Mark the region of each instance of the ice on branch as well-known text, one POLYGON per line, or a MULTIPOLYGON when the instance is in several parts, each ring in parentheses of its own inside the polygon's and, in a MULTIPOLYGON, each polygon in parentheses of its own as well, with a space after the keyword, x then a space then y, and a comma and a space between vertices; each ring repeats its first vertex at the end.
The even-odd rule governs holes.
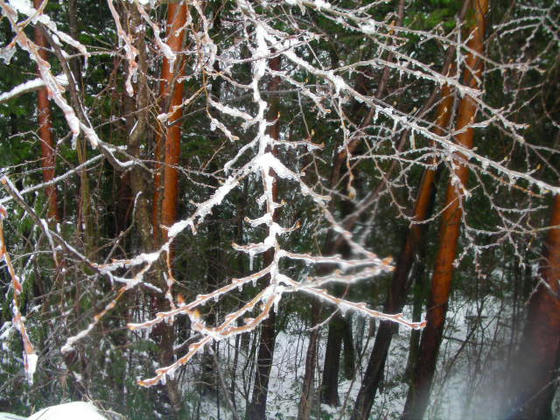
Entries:
MULTIPOLYGON (((11 288, 13 289, 12 306, 12 325, 17 329, 21 336, 22 340, 23 353, 22 355, 25 375, 29 384, 33 384, 34 375, 37 365, 38 356, 30 339, 24 322, 25 320, 21 313, 19 308, 20 302, 20 296, 23 291, 23 287, 19 277, 16 272, 9 254, 8 255, 3 226, 4 220, 8 215, 6 209, 0 204, 0 261, 3 261, 7 268, 11 279, 11 288)), ((2 177, 2 183, 6 184, 7 178, 2 177)))
MULTIPOLYGON (((46 86, 45 81, 41 78, 38 78, 25 82, 13 88, 9 92, 0 93, 0 103, 6 102, 23 94, 34 91, 46 86)), ((66 86, 68 82, 66 75, 56 75, 55 78, 56 82, 62 86, 66 86)))

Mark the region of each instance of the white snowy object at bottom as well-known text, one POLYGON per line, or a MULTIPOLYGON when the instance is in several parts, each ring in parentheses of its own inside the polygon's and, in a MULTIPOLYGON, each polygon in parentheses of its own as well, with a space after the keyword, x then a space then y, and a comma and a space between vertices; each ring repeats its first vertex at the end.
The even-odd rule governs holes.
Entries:
POLYGON ((24 420, 28 419, 26 417, 22 417, 14 414, 4 412, 0 412, 0 420, 24 420))
POLYGON ((107 420, 107 418, 101 415, 97 410, 93 404, 85 402, 72 402, 49 407, 43 409, 28 418, 28 420, 77 420, 75 419, 84 420, 107 420))

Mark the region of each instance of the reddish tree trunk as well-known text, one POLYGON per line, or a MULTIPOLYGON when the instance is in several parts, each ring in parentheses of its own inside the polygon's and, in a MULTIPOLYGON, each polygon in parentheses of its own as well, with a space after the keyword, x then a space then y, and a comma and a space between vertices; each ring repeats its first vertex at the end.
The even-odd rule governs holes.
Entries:
MULTIPOLYGON (((463 213, 462 203, 463 199, 462 188, 466 188, 469 174, 468 167, 463 164, 467 157, 458 154, 454 160, 455 166, 447 189, 446 200, 446 208, 443 213, 440 231, 440 243, 435 263, 430 299, 427 315, 427 325, 422 335, 419 358, 414 373, 414 377, 407 398, 403 415, 404 419, 422 419, 428 404, 430 389, 435 371, 438 352, 442 336, 453 274, 461 222, 463 213)), ((466 60, 464 84, 474 88, 478 87, 482 74, 483 64, 480 58, 483 52, 483 42, 485 30, 485 18, 488 8, 488 0, 474 0, 473 9, 476 25, 471 32, 468 47, 477 54, 469 53, 466 60)), ((461 131, 456 137, 456 142, 467 148, 472 148, 474 135, 474 130, 469 126, 474 121, 477 109, 476 102, 466 94, 460 103, 457 120, 457 131, 461 131)))
MULTIPOLYGON (((176 221, 177 213, 178 181, 178 172, 177 165, 179 165, 181 128, 177 121, 181 118, 184 87, 184 83, 175 83, 175 74, 168 60, 164 59, 162 77, 166 92, 165 98, 170 95, 169 111, 171 114, 169 118, 165 141, 165 164, 163 173, 164 183, 161 223, 168 228, 176 221)), ((184 2, 168 4, 168 32, 169 36, 168 43, 173 52, 179 52, 183 46, 185 30, 177 31, 186 24, 188 9, 184 2)), ((162 237, 167 238, 166 230, 162 237)))
MULTIPOLYGON (((160 226, 159 226, 161 219, 161 200, 162 178, 162 163, 161 165, 162 158, 163 128, 159 127, 156 133, 156 138, 154 154, 155 163, 154 186, 154 192, 152 214, 152 221, 153 237, 156 244, 160 239, 160 226)), ((164 83, 162 81, 161 86, 163 87, 164 83)))
MULTIPOLYGON (((55 173, 55 161, 52 120, 47 88, 43 87, 38 90, 38 111, 39 133, 41 141, 43 179, 46 183, 54 179, 55 173)), ((48 203, 48 217, 56 221, 60 221, 60 215, 58 211, 56 185, 49 185, 45 187, 48 203)), ((35 42, 40 48, 39 53, 42 59, 47 60, 47 40, 40 26, 36 25, 34 30, 35 42)), ((39 8, 43 1, 41 0, 34 0, 34 7, 39 8)))
MULTIPOLYGON (((178 121, 182 116, 182 106, 184 87, 184 83, 176 83, 177 78, 181 76, 181 63, 179 59, 175 60, 178 65, 175 70, 168 59, 164 58, 162 69, 160 92, 163 103, 163 111, 171 114, 166 122, 167 129, 157 133, 155 158, 159 162, 164 152, 163 179, 163 198, 160 197, 160 190, 162 186, 161 164, 156 167, 153 218, 154 237, 158 242, 160 222, 163 226, 169 227, 177 220, 178 172, 177 165, 179 164, 180 152, 181 127, 178 121)), ((184 27, 188 16, 188 9, 186 3, 182 2, 170 2, 168 6, 167 29, 168 38, 167 43, 176 54, 183 48, 185 33, 184 27)), ((165 229, 161 234, 164 242, 167 238, 167 232, 165 229)))
POLYGON ((511 382, 512 386, 513 404, 508 419, 551 419, 551 403, 557 386, 558 376, 558 357, 560 350, 560 218, 560 194, 555 197, 550 226, 555 226, 549 232, 545 247, 544 257, 540 272, 541 280, 529 301, 528 316, 517 357, 511 382))
MULTIPOLYGON (((168 227, 175 223, 177 216, 178 188, 178 167, 180 156, 181 127, 179 121, 182 116, 182 106, 184 87, 183 82, 177 83, 177 79, 182 75, 182 67, 179 52, 182 50, 185 38, 185 26, 188 15, 188 8, 185 1, 169 2, 168 6, 167 27, 167 43, 173 52, 177 54, 175 69, 170 61, 164 57, 161 78, 161 96, 164 103, 162 111, 170 113, 166 125, 167 129, 157 134, 156 155, 156 160, 161 160, 162 144, 165 138, 163 177, 163 198, 160 200, 161 174, 160 169, 156 170, 155 187, 155 193, 153 207, 153 230, 155 243, 167 240, 167 230, 163 229, 160 237, 159 230, 159 224, 168 227), (161 211, 159 206, 161 201, 161 211)), ((164 367, 174 362, 174 354, 173 347, 175 339, 173 326, 161 322, 153 331, 153 336, 160 345, 159 361, 164 367)), ((180 392, 175 380, 168 380, 166 387, 167 393, 175 413, 179 411, 181 404, 180 392)), ((168 310, 168 301, 161 295, 155 298, 153 304, 156 311, 168 310)), ((173 251, 171 247, 168 261, 171 265, 173 261, 173 251)))

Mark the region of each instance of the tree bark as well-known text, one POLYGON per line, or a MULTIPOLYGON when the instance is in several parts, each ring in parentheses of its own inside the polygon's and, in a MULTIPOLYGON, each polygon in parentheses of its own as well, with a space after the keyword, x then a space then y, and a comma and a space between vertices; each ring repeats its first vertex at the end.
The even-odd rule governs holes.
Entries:
MULTIPOLYGON (((349 336, 345 341, 352 340, 352 334, 344 317, 338 312, 336 312, 330 322, 329 326, 326 346, 323 372, 321 384, 321 402, 333 406, 337 406, 340 404, 338 392, 338 379, 340 368, 340 354, 345 336, 349 336)), ((324 255, 332 255, 339 251, 343 258, 349 258, 351 253, 345 241, 335 246, 335 235, 331 230, 327 235, 325 250, 328 252, 324 255)), ((343 296, 345 292, 344 288, 340 285, 336 285, 333 289, 334 296, 343 296)), ((331 269, 327 264, 318 270, 321 275, 327 273, 331 269)), ((343 206, 342 214, 349 214, 349 206, 343 206)), ((345 360, 346 364, 350 362, 345 360)))
MULTIPOLYGON (((425 273, 425 256, 423 255, 419 256, 420 261, 419 266, 411 281, 411 285, 413 289, 413 304, 412 317, 414 322, 420 322, 421 320, 424 303, 428 292, 428 279, 425 273)), ((405 372, 405 377, 408 382, 413 376, 414 368, 418 359, 420 345, 421 331, 419 330, 414 330, 410 332, 409 350, 405 372)))
MULTIPOLYGON (((422 335, 419 359, 414 371, 414 377, 409 390, 403 415, 403 419, 422 419, 428 404, 430 389, 435 371, 438 352, 442 337, 454 269, 453 264, 455 260, 463 212, 462 202, 464 198, 461 188, 466 188, 469 174, 468 167, 463 163, 468 159, 458 153, 454 158, 454 167, 447 190, 445 206, 440 231, 439 247, 436 258, 427 315, 427 325, 422 335)), ((473 7, 475 26, 471 31, 468 46, 471 52, 466 57, 464 84, 473 88, 478 88, 482 75, 483 64, 480 58, 483 52, 483 42, 485 31, 485 18, 488 8, 488 0, 474 0, 473 7)), ((477 108, 476 102, 466 94, 460 103, 457 120, 457 129, 459 133, 455 139, 457 143, 469 149, 473 147, 474 130, 470 125, 475 119, 477 108)))
MULTIPOLYGON (((138 159, 146 158, 142 154, 142 146, 148 142, 150 133, 149 118, 149 88, 147 76, 148 72, 148 59, 146 55, 145 31, 138 31, 135 40, 138 52, 138 82, 135 87, 136 97, 129 98, 125 104, 130 107, 130 115, 136 116, 127 121, 127 132, 131 134, 128 137, 127 150, 130 155, 138 159)), ((141 249, 150 250, 155 247, 150 228, 150 217, 149 198, 146 193, 149 181, 148 172, 138 165, 132 167, 130 179, 131 200, 136 202, 135 215, 135 223, 141 249)), ((133 10, 132 15, 132 26, 139 25, 141 20, 139 14, 133 10)))
MULTIPOLYGON (((156 195, 152 204, 152 215, 158 215, 152 219, 152 231, 150 236, 146 227, 150 224, 140 227, 143 239, 147 236, 153 237, 152 241, 157 245, 161 241, 167 240, 167 230, 161 231, 161 239, 158 233, 159 222, 166 227, 170 226, 176 221, 177 215, 178 189, 178 168, 180 153, 181 127, 177 122, 181 117, 184 86, 183 82, 177 84, 177 78, 182 75, 182 61, 179 54, 183 47, 185 36, 185 26, 188 15, 188 7, 184 1, 169 3, 167 13, 167 43, 173 52, 177 54, 176 65, 174 69, 169 61, 164 57, 161 76, 161 95, 167 106, 162 107, 164 112, 169 112, 170 116, 167 121, 167 129, 164 133, 165 139, 165 150, 163 174, 163 198, 161 202, 161 220, 157 206, 161 200, 156 195)), ((162 366, 168 366, 174 362, 174 354, 173 347, 175 339, 173 326, 165 323, 160 323, 152 330, 152 336, 160 346, 159 361, 162 366)), ((179 412, 181 405, 181 397, 176 381, 168 380, 166 384, 167 393, 175 414, 179 412)), ((166 298, 160 294, 153 298, 153 310, 157 312, 169 309, 169 304, 166 298)), ((149 210, 141 207, 142 217, 149 218, 149 210)), ((170 246, 168 263, 172 265, 173 261, 173 252, 170 246)), ((168 287, 162 279, 158 285, 163 290, 168 287)), ((158 194, 159 179, 155 179, 155 194, 158 194)), ((158 138, 158 144, 163 143, 164 138, 162 134, 158 138)), ((138 203, 143 206, 143 202, 138 203)))
POLYGON ((560 195, 556 195, 550 224, 553 228, 549 232, 545 247, 544 256, 540 271, 540 281, 535 291, 530 297, 528 309, 528 315, 513 371, 511 383, 512 387, 510 394, 514 397, 507 416, 508 419, 552 419, 551 405, 557 386, 560 349, 560 216, 560 195))
MULTIPOLYGON (((178 68, 175 72, 168 60, 164 58, 162 72, 162 82, 164 86, 164 98, 170 98, 169 107, 166 111, 170 113, 167 124, 167 129, 165 135, 165 161, 163 172, 163 196, 161 212, 161 224, 166 227, 170 227, 177 220, 178 178, 178 172, 177 165, 179 164, 180 152, 181 126, 176 122, 182 117, 182 106, 184 87, 184 82, 176 83, 177 77, 181 72, 178 68)), ((185 1, 168 3, 167 29, 168 39, 167 43, 174 53, 178 53, 183 47, 185 36, 184 28, 188 14, 188 9, 185 1)), ((167 240, 167 230, 163 230, 162 234, 163 240, 167 240)), ((181 63, 177 59, 179 67, 181 63)))
MULTIPOLYGON (((93 219, 91 200, 90 187, 88 174, 85 168, 80 171, 80 221, 79 225, 83 235, 83 240, 88 254, 94 249, 94 238, 96 237, 95 228, 95 223, 93 219)), ((70 34, 74 39, 78 39, 79 33, 77 4, 77 0, 70 0, 68 3, 68 19, 70 34)), ((79 92, 82 87, 82 73, 80 60, 79 56, 69 59, 69 65, 77 91, 79 92)), ((82 135, 76 138, 76 149, 79 163, 82 164, 87 161, 87 143, 82 135)))
POLYGON ((318 324, 320 320, 320 303, 317 299, 313 299, 311 309, 311 325, 312 329, 309 341, 308 348, 306 355, 305 369, 297 420, 305 420, 309 419, 313 405, 313 380, 318 357, 318 351, 319 331, 318 324))
POLYGON ((336 313, 331 321, 329 325, 325 356, 321 390, 321 402, 333 406, 340 406, 338 391, 338 379, 340 360, 340 354, 342 346, 342 342, 344 331, 344 320, 340 313, 336 313))
POLYGON ((262 323, 260 340, 257 358, 257 365, 255 375, 255 379, 251 402, 248 408, 248 419, 255 420, 266 418, 266 405, 270 375, 273 360, 276 335, 275 325, 276 315, 274 311, 271 311, 268 318, 262 323))
MULTIPOLYGON (((47 87, 43 87, 38 90, 38 111, 39 135, 41 142, 42 164, 43 180, 47 183, 51 181, 55 175, 55 161, 52 120, 50 105, 48 95, 47 87)), ((56 222, 60 221, 60 214, 58 208, 56 185, 47 185, 45 189, 48 205, 48 217, 56 222)), ((38 44, 40 57, 46 61, 48 58, 46 49, 47 45, 47 41, 41 28, 38 24, 34 29, 35 43, 38 44)), ((34 0, 34 5, 36 9, 42 4, 42 0, 34 0)))
POLYGON ((343 317, 345 323, 345 327, 343 331, 343 339, 344 351, 343 355, 344 371, 345 378, 349 380, 353 379, 355 374, 355 352, 353 336, 352 319, 351 317, 343 317))
MULTIPOLYGON (((162 103, 162 111, 170 114, 166 122, 160 126, 156 134, 155 156, 156 162, 164 161, 163 167, 157 162, 154 180, 154 193, 152 222, 154 239, 158 242, 167 240, 167 230, 163 229, 160 236, 160 224, 166 227, 171 226, 176 221, 177 215, 178 180, 178 168, 180 153, 181 126, 178 122, 182 116, 182 106, 184 87, 184 82, 177 83, 177 79, 181 76, 184 64, 179 58, 173 63, 164 57, 162 66, 160 90, 160 96, 162 103)), ((184 28, 188 15, 188 7, 184 1, 168 3, 167 30, 167 43, 173 52, 178 53, 183 47, 185 39, 185 32, 184 28)))

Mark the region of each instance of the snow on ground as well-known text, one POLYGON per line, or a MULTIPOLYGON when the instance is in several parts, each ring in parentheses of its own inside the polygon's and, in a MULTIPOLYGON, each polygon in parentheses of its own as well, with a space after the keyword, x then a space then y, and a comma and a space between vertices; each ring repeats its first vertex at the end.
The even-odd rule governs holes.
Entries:
POLYGON ((13 414, 4 412, 0 412, 0 420, 24 420, 27 418, 13 414))
MULTIPOLYGON (((505 368, 504 350, 509 344, 510 325, 506 324, 510 318, 500 299, 487 298, 482 308, 479 303, 463 300, 451 304, 447 326, 442 345, 431 403, 425 419, 499 418, 495 402, 504 383, 502 375, 505 368)), ((304 369, 308 338, 297 331, 291 334, 289 329, 285 332, 280 332, 277 338, 267 406, 267 419, 296 419, 304 369)), ((403 380, 408 354, 410 331, 401 327, 392 342, 382 387, 377 394, 370 418, 396 419, 400 418, 409 386, 403 380)), ((361 382, 361 376, 365 370, 375 339, 370 337, 354 381, 342 379, 339 385, 340 407, 333 408, 321 405, 322 418, 346 419, 350 417, 361 382)), ((321 369, 324 358, 327 330, 323 328, 319 352, 318 364, 321 369)), ((316 371, 315 386, 320 383, 320 377, 316 371)), ((409 317, 411 308, 405 308, 405 314, 409 317)), ((368 340, 366 328, 363 340, 368 340)))
MULTIPOLYGON (((503 374, 506 369, 507 349, 511 349, 511 314, 499 298, 486 298, 483 303, 461 299, 450 304, 430 405, 424 419, 499 419, 496 402, 505 383, 503 374)), ((293 316, 284 329, 277 336, 268 394, 267 419, 282 420, 296 420, 304 372, 309 331, 297 317, 293 316)), ((408 386, 403 378, 408 356, 410 331, 400 327, 391 344, 384 380, 375 400, 370 419, 399 419, 405 402, 408 386)), ((219 353, 220 371, 228 389, 235 383, 235 403, 237 413, 242 417, 252 390, 249 386, 254 376, 254 363, 256 355, 255 341, 240 344, 241 338, 237 338, 239 347, 244 349, 238 353, 237 368, 233 377, 233 366, 236 338, 222 342, 215 350, 219 353)), ((353 321, 355 341, 360 337, 365 350, 357 368, 355 380, 346 380, 342 376, 339 385, 340 407, 333 408, 316 404, 311 417, 317 419, 349 419, 374 342, 374 337, 368 337, 368 326, 353 321)), ((201 391, 202 366, 201 357, 183 372, 185 378, 198 378, 188 382, 185 400, 192 418, 225 420, 233 417, 222 392, 201 391)), ((30 418, 34 420, 105 420, 91 403, 74 402, 42 410, 30 418)), ((315 390, 320 383, 326 343, 327 328, 322 326, 317 367, 314 380, 315 390)), ((410 318, 410 307, 403 312, 410 318)), ((209 370, 216 372, 215 365, 209 370)))

